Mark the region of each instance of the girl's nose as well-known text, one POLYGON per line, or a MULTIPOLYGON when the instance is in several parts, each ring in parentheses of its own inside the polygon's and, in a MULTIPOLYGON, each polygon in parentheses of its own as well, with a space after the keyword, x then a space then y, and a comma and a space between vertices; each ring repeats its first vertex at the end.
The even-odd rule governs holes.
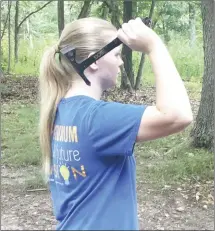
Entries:
POLYGON ((121 57, 120 59, 119 66, 123 65, 124 63, 121 57))

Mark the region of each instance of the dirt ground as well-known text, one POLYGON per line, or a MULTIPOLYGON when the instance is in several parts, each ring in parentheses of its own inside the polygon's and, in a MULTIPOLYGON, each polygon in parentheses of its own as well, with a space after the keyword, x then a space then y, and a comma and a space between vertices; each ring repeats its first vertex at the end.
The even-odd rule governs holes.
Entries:
MULTIPOLYGON (((190 199, 190 195, 182 193, 183 189, 181 188, 173 188, 165 190, 165 192, 155 190, 148 184, 138 183, 139 218, 140 228, 142 230, 214 230, 214 214, 213 205, 211 204, 198 203, 190 199)), ((1 230, 54 230, 55 228, 56 222, 52 213, 52 207, 49 191, 37 191, 29 192, 24 186, 25 179, 26 175, 33 171, 32 167, 20 169, 10 168, 2 166, 1 178, 2 180, 1 188, 2 192, 1 225, 1 230)), ((213 187, 211 184, 211 190, 213 187)))

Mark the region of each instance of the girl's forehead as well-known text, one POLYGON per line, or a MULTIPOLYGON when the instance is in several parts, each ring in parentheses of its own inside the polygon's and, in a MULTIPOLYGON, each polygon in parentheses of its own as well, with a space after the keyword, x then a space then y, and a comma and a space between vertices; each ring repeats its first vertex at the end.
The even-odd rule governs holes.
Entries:
MULTIPOLYGON (((121 52, 122 48, 123 45, 121 43, 120 45, 113 49, 112 51, 117 52, 121 52)), ((113 33, 113 35, 110 40, 109 42, 110 42, 117 38, 117 34, 115 33, 113 33)))
POLYGON ((121 52, 122 48, 122 45, 119 46, 113 49, 114 52, 121 52))
POLYGON ((116 55, 114 54, 116 54, 120 52, 120 51, 119 47, 117 47, 115 48, 108 52, 108 53, 116 55))
POLYGON ((122 45, 121 45, 117 47, 120 52, 121 52, 122 48, 122 45))

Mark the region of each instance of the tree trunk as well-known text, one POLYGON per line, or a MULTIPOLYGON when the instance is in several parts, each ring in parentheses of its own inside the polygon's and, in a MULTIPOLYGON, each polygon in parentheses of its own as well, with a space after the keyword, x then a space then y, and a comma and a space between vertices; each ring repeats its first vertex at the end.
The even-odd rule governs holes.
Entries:
MULTIPOLYGON (((2 47, 1 40, 2 42, 2 37, 1 30, 2 32, 1 27, 1 22, 0 25, 0 37, 1 35, 0 40, 0 82, 3 76, 1 72, 2 62, 2 47)), ((2 16, 1 11, 2 13, 2 1, 0 1, 0 20, 2 16)))
POLYGON ((104 6, 106 5, 109 9, 109 13, 111 14, 111 22, 118 30, 121 27, 120 20, 119 21, 120 15, 118 4, 120 4, 114 0, 110 0, 110 1, 107 0, 103 2, 104 6))
POLYGON ((132 8, 132 18, 136 18, 137 16, 137 8, 138 6, 137 1, 132 1, 132 5, 133 3, 132 8))
POLYGON ((111 23, 117 28, 121 27, 120 26, 119 17, 120 12, 119 11, 119 7, 118 4, 120 3, 114 0, 111 0, 109 4, 113 5, 112 6, 111 11, 111 23))
MULTIPOLYGON (((6 18, 4 22, 3 29, 0 30, 1 34, 1 40, 2 40, 6 30, 8 18, 9 17, 9 13, 8 11, 6 18)), ((1 5, 0 7, 1 7, 0 10, 1 12, 2 8, 1 5)), ((2 1, 0 1, 0 4, 2 4, 2 1)), ((1 21, 3 21, 1 17, 0 16, 1 21)), ((11 8, 11 5, 10 6, 11 8)))
POLYGON ((10 73, 11 65, 11 2, 8 1, 8 67, 7 71, 8 75, 10 73))
MULTIPOLYGON (((132 50, 127 46, 123 44, 122 53, 122 57, 124 64, 125 71, 130 81, 131 87, 134 88, 134 77, 132 61, 132 50)), ((128 22, 132 17, 132 7, 133 5, 131 1, 128 1, 124 0, 123 5, 124 10, 123 15, 123 22, 128 22)), ((121 87, 122 89, 126 89, 128 87, 124 84, 128 81, 127 80, 123 78, 126 78, 126 75, 122 75, 121 82, 121 87)))
POLYGON ((64 29, 64 0, 58 0, 58 26, 59 38, 61 34, 63 29, 64 29))
POLYGON ((15 28, 14 39, 14 53, 15 63, 19 62, 18 61, 18 37, 19 29, 18 25, 19 11, 19 0, 16 1, 15 12, 15 24, 14 28, 15 26, 14 30, 15 28))
POLYGON ((170 38, 167 26, 165 26, 169 23, 163 18, 162 20, 162 24, 163 28, 162 27, 164 36, 164 41, 167 46, 168 42, 169 44, 170 38))
POLYGON ((69 22, 73 21, 72 20, 72 15, 71 11, 73 6, 73 3, 69 2, 67 4, 69 11, 69 22))
POLYGON ((85 0, 84 3, 84 4, 78 17, 78 19, 86 17, 89 15, 91 7, 91 2, 92 4, 91 0, 85 0))
POLYGON ((109 11, 109 9, 105 3, 103 1, 102 8, 102 18, 106 20, 107 20, 109 11))
POLYGON ((202 89, 200 105, 198 113, 194 127, 191 133, 193 140, 193 147, 204 147, 210 150, 214 147, 214 130, 215 132, 214 123, 214 98, 215 96, 214 91, 215 87, 214 83, 215 73, 214 65, 215 61, 214 59, 215 47, 214 43, 215 39, 214 10, 214 6, 215 2, 212 0, 207 0, 209 1, 202 0, 201 4, 202 4, 203 33, 204 51, 204 72, 202 89))
POLYGON ((137 75, 136 80, 135 86, 135 90, 138 90, 140 87, 141 78, 143 73, 143 69, 145 60, 145 55, 146 54, 142 53, 140 61, 137 75))
MULTIPOLYGON (((146 54, 142 53, 141 57, 138 71, 136 79, 135 88, 135 90, 138 90, 140 87, 141 78, 143 73, 143 69, 145 60, 145 55, 146 54)), ((149 18, 153 19, 152 18, 155 6, 155 1, 157 0, 152 0, 151 8, 150 9, 149 18)))
POLYGON ((195 44, 196 38, 196 34, 195 19, 196 14, 195 7, 194 3, 190 2, 188 3, 189 5, 189 33, 190 41, 190 45, 192 48, 195 44))

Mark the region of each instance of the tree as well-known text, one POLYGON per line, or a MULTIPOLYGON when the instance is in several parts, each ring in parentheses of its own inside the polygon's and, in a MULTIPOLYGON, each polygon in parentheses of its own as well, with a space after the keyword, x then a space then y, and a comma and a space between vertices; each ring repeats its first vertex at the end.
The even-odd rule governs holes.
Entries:
POLYGON ((10 73, 11 61, 11 3, 12 2, 8 1, 8 67, 7 72, 10 73))
POLYGON ((57 4, 58 20, 58 28, 59 38, 64 28, 64 0, 58 0, 57 4))
POLYGON ((195 43, 196 39, 196 28, 195 24, 196 16, 196 12, 195 3, 191 2, 188 2, 189 8, 189 28, 190 40, 190 44, 191 48, 195 43))
POLYGON ((46 3, 41 7, 40 7, 36 10, 30 13, 22 19, 20 23, 18 23, 19 13, 19 0, 16 1, 15 12, 15 26, 14 43, 14 48, 15 62, 18 62, 18 40, 19 42, 18 38, 20 29, 23 23, 32 15, 38 12, 44 8, 54 0, 51 0, 46 3))
MULTIPOLYGON (((146 54, 142 53, 139 66, 137 75, 136 80, 135 86, 135 90, 138 90, 140 86, 141 79, 143 71, 144 64, 145 60, 145 55, 146 54)), ((155 6, 155 4, 156 0, 152 0, 151 8, 150 9, 149 18, 153 19, 152 18, 155 6)))
POLYGON ((109 9, 107 6, 105 1, 104 1, 101 6, 101 17, 106 20, 108 19, 109 9))
POLYGON ((86 17, 88 17, 89 14, 91 9, 92 1, 90 0, 85 0, 82 8, 80 14, 79 13, 78 19, 86 17))
POLYGON ((15 31, 14 36, 14 54, 15 62, 18 62, 18 38, 19 32, 21 25, 20 26, 18 25, 19 9, 19 0, 16 1, 15 10, 15 24, 14 31, 15 29, 14 33, 15 31))
MULTIPOLYGON (((2 39, 1 32, 1 22, 0 25, 0 70, 1 72, 2 64, 2 47, 1 43, 2 39)), ((2 12, 2 2, 0 2, 0 18, 1 20, 2 12)), ((0 71, 0 81, 2 77, 2 76, 0 71)))
MULTIPOLYGON (((134 75, 132 61, 132 50, 127 46, 123 44, 122 53, 122 57, 124 64, 125 71, 127 74, 126 76, 122 75, 121 82, 121 88, 125 89, 129 86, 125 85, 128 84, 123 80, 128 77, 130 81, 131 86, 133 89, 134 85, 134 75)), ((124 0, 123 3, 123 9, 124 7, 123 14, 123 22, 128 22, 132 17, 133 5, 131 1, 128 1, 124 0)))
MULTIPOLYGON (((6 29, 7 21, 9 16, 9 12, 7 12, 6 20, 5 21, 3 25, 1 24, 3 23, 2 16, 3 15, 2 12, 4 7, 2 1, 0 1, 0 20, 1 18, 0 27, 0 69, 1 73, 0 74, 0 78, 3 78, 2 69, 3 69, 2 62, 3 55, 2 52, 3 52, 2 45, 2 40, 6 29)), ((7 11, 8 9, 8 3, 7 5, 7 11)))
MULTIPOLYGON (((6 17, 6 18, 4 21, 2 18, 2 14, 0 18, 2 23, 3 22, 4 22, 3 25, 2 29, 1 30, 1 40, 2 40, 6 30, 8 18, 9 18, 9 14, 11 7, 12 4, 10 4, 9 7, 6 17)), ((0 4, 1 7, 0 12, 2 12, 3 4, 2 6, 2 1, 0 2, 1 6, 0 4)))
POLYGON ((194 147, 202 147, 210 149, 214 147, 214 100, 215 94, 214 95, 215 84, 214 86, 215 72, 214 65, 215 61, 214 59, 215 47, 214 43, 215 39, 215 29, 214 20, 215 22, 214 14, 215 0, 207 0, 209 1, 202 0, 201 3, 202 14, 203 24, 203 32, 204 54, 204 74, 203 78, 201 99, 199 109, 194 127, 191 133, 192 139, 192 143, 194 147))

